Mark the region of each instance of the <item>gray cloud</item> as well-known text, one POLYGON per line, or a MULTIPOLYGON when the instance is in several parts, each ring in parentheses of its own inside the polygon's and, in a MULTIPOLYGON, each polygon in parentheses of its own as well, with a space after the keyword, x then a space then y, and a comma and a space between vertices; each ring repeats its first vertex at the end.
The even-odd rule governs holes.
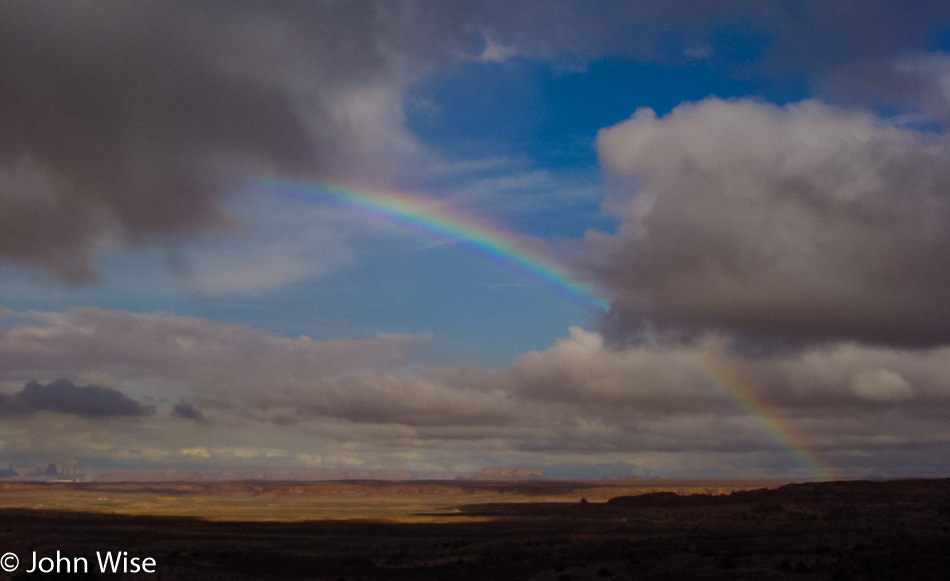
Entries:
POLYGON ((814 75, 861 67, 873 62, 884 63, 909 51, 919 50, 945 27, 950 17, 950 6, 940 0, 924 0, 911 6, 894 0, 847 0, 831 3, 818 0, 807 0, 802 2, 755 2, 755 7, 746 4, 744 12, 753 15, 752 29, 764 30, 774 35, 773 45, 763 60, 764 70, 777 69, 783 72, 793 69, 807 70, 814 75))
POLYGON ((197 421, 203 421, 205 417, 202 411, 189 402, 179 402, 173 406, 172 415, 175 417, 197 421))
POLYGON ((35 323, 0 329, 0 372, 8 378, 42 375, 77 376, 96 373, 126 380, 147 381, 149 377, 160 377, 201 386, 202 392, 223 401, 275 394, 261 388, 267 387, 279 393, 306 388, 317 378, 332 378, 358 372, 383 372, 405 362, 408 356, 429 338, 424 335, 382 335, 362 340, 317 341, 305 336, 290 339, 246 326, 221 324, 199 318, 105 310, 96 308, 76 308, 63 313, 31 313, 35 323))
POLYGON ((242 179, 263 171, 322 179, 360 168, 395 168, 419 148, 402 127, 400 89, 424 67, 428 54, 442 52, 450 31, 438 28, 441 36, 404 34, 417 9, 408 3, 309 3, 275 7, 212 3, 199 6, 185 3, 146 2, 134 4, 80 1, 65 6, 54 2, 9 2, 0 7, 0 91, 5 95, 0 108, 0 201, 0 257, 21 265, 45 268, 77 283, 94 277, 93 256, 119 244, 159 244, 179 236, 226 231, 231 221, 221 202, 235 194, 242 179))
POLYGON ((39 411, 49 411, 87 417, 143 416, 152 414, 154 410, 144 406, 114 389, 95 386, 77 386, 67 379, 59 379, 45 385, 35 381, 27 382, 23 389, 12 398, 22 406, 21 410, 29 413, 39 411))
POLYGON ((417 374, 402 375, 360 374, 328 381, 315 381, 313 385, 290 397, 300 402, 297 417, 326 417, 341 418, 354 423, 392 423, 418 427, 436 426, 441 427, 477 426, 482 427, 508 425, 517 422, 517 405, 503 389, 486 389, 469 384, 455 384, 439 381, 437 377, 417 374))
POLYGON ((662 119, 646 108, 598 135, 597 147, 605 167, 622 181, 606 208, 624 221, 614 237, 592 232, 586 242, 601 278, 613 297, 609 329, 618 337, 642 336, 647 329, 692 333, 720 329, 748 335, 804 341, 853 340, 909 346, 937 345, 950 341, 950 306, 944 298, 950 293, 950 198, 950 171, 945 163, 950 147, 945 137, 884 125, 868 114, 846 111, 811 101, 780 107, 756 102, 709 100, 680 106, 662 119))
POLYGON ((943 52, 928 52, 914 51, 907 54, 899 55, 886 63, 871 63, 834 72, 822 80, 821 87, 824 92, 847 103, 867 101, 870 96, 903 113, 895 120, 910 125, 937 122, 945 127, 950 120, 950 54, 943 52))
POLYGON ((76 2, 65 6, 51 2, 9 3, 0 8, 0 91, 4 93, 0 119, 5 129, 0 140, 0 169, 3 209, 0 213, 0 255, 13 262, 46 267, 73 281, 87 280, 92 275, 91 254, 117 241, 136 243, 153 242, 166 235, 189 234, 226 227, 228 220, 217 203, 230 183, 223 173, 223 162, 248 160, 289 170, 301 170, 317 157, 316 147, 301 125, 294 102, 275 82, 266 83, 228 71, 209 54, 201 31, 215 24, 214 16, 178 5, 76 2))

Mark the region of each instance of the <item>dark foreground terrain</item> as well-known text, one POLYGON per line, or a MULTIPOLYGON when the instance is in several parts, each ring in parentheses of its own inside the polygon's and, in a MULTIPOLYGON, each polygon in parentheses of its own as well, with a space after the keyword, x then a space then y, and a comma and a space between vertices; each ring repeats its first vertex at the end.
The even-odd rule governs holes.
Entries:
POLYGON ((361 521, 274 522, 216 522, 184 517, 157 517, 15 509, 0 510, 0 553, 12 552, 21 559, 17 572, 0 574, 1 579, 97 579, 439 579, 454 580, 531 579, 540 580, 627 579, 950 579, 950 480, 915 481, 806 483, 723 495, 659 493, 619 497, 606 502, 519 502, 469 504, 457 507, 458 521, 404 523, 361 521), (155 558, 157 572, 125 575, 99 572, 95 551, 126 551, 131 556, 155 558), (57 550, 62 557, 86 557, 89 573, 65 572, 27 575, 34 555, 55 559, 57 550))

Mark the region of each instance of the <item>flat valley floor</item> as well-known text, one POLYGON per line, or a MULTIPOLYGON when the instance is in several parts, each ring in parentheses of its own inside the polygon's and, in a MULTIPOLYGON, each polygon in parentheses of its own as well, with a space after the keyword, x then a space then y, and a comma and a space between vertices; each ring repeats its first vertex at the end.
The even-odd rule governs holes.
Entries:
POLYGON ((0 579, 310 579, 543 580, 558 581, 626 579, 947 579, 950 571, 950 479, 877 482, 855 481, 785 484, 763 481, 718 481, 615 483, 547 481, 518 483, 504 482, 154 483, 0 483, 0 553, 17 555, 20 565, 12 572, 0 572, 0 579), (106 551, 155 560, 155 573, 102 573, 95 555, 106 551), (65 559, 49 573, 26 573, 34 558, 46 558, 47 570, 60 556, 65 559), (68 570, 67 558, 87 560, 87 571, 68 570))

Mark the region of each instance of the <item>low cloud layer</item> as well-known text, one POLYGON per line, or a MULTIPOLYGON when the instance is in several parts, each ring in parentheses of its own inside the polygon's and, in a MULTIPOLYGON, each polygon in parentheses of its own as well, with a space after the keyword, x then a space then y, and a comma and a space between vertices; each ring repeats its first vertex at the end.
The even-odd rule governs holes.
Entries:
POLYGON ((317 341, 305 336, 289 339, 246 326, 221 324, 199 318, 76 307, 64 313, 30 313, 33 323, 0 328, 0 368, 7 379, 47 376, 87 376, 109 378, 115 383, 131 379, 145 381, 154 376, 201 386, 201 393, 221 399, 256 396, 267 399, 277 383, 281 389, 302 388, 316 378, 330 378, 358 372, 380 372, 401 364, 429 339, 424 335, 381 335, 365 340, 317 341))
POLYGON ((945 137, 891 126, 870 115, 835 108, 811 101, 781 107, 747 100, 731 101, 711 99, 682 105, 660 119, 649 109, 638 110, 630 119, 599 133, 597 147, 604 165, 622 182, 606 208, 623 220, 616 236, 590 233, 587 247, 612 298, 611 331, 618 337, 642 336, 646 329, 692 333, 708 330, 725 330, 755 337, 810 341, 851 340, 905 346, 926 346, 950 343, 950 259, 945 249, 950 247, 950 171, 945 161, 950 155, 950 144, 945 137))
POLYGON ((289 340, 246 328, 187 318, 84 309, 61 313, 34 313, 27 319, 9 312, 5 320, 23 320, 1 330, 0 386, 7 386, 3 402, 6 419, 0 430, 4 453, 14 458, 78 457, 90 462, 198 463, 203 466, 261 465, 474 472, 483 465, 525 465, 545 467, 624 464, 632 473, 813 476, 787 449, 796 448, 829 474, 938 474, 942 469, 950 408, 950 354, 947 349, 909 350, 848 344, 747 358, 730 351, 728 341, 708 337, 689 348, 635 346, 622 349, 609 348, 603 335, 576 329, 548 350, 526 353, 506 369, 406 366, 405 354, 416 339, 383 337, 363 342, 289 340), (105 422, 104 414, 60 409, 76 398, 96 402, 99 410, 143 411, 137 400, 154 405, 157 413, 122 423, 105 422), (25 374, 98 378, 96 383, 122 386, 122 390, 37 383, 25 390, 17 378, 25 374), (52 414, 16 413, 11 406, 62 412, 54 423, 52 414))

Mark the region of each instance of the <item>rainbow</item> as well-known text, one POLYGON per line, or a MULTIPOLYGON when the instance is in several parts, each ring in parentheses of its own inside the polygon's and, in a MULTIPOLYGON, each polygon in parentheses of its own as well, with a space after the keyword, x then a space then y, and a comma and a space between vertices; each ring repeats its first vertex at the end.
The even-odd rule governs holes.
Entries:
POLYGON ((454 244, 513 269, 521 274, 554 290, 579 305, 605 310, 609 307, 608 301, 596 293, 593 288, 577 279, 562 265, 542 252, 531 248, 527 239, 486 222, 453 210, 443 203, 405 192, 372 190, 348 186, 323 184, 309 185, 274 179, 258 180, 257 185, 265 190, 289 197, 340 203, 362 214, 418 232, 442 242, 454 244))
MULTIPOLYGON (((388 222, 446 243, 455 244, 513 269, 533 280, 541 283, 580 305, 607 310, 610 304, 589 286, 579 281, 562 265, 530 245, 526 238, 457 211, 438 201, 405 192, 377 190, 334 184, 308 184, 276 179, 260 179, 255 184, 266 191, 293 198, 339 204, 374 219, 388 222)), ((815 460, 805 443, 780 418, 780 414, 757 395, 752 383, 730 367, 723 360, 703 352, 679 352, 678 359, 686 367, 696 373, 717 391, 736 403, 746 413, 754 418, 768 436, 785 449, 812 478, 825 481, 831 477, 815 460)))
POLYGON ((829 480, 833 478, 829 471, 819 465, 804 440, 785 422, 781 421, 781 414, 772 406, 758 396, 753 382, 722 360, 705 351, 681 351, 676 354, 681 363, 698 374, 718 392, 736 403, 745 413, 754 418, 766 434, 788 452, 796 461, 813 479, 821 481, 829 480))

